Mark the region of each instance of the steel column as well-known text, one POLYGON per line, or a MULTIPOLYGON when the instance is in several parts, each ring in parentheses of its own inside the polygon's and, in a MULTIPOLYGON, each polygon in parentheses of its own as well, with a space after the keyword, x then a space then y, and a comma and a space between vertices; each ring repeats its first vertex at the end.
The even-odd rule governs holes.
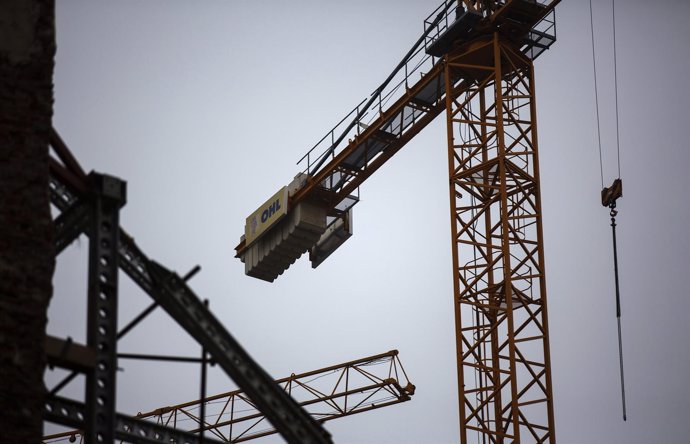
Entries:
POLYGON ((125 202, 125 183, 114 177, 92 173, 88 176, 92 184, 92 207, 89 249, 87 328, 87 346, 96 351, 96 366, 92 372, 87 373, 86 400, 86 443, 112 443, 114 439, 117 356, 117 304, 119 225, 119 211, 125 202))

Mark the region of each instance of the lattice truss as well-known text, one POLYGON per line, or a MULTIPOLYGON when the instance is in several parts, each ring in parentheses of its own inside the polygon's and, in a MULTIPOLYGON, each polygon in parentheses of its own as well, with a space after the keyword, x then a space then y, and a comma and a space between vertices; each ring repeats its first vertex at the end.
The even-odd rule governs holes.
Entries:
MULTIPOLYGON (((345 416, 366 411, 409 400, 414 391, 414 386, 408 381, 395 350, 388 353, 365 359, 281 379, 276 382, 317 420, 323 422, 345 416)), ((241 391, 233 391, 206 398, 204 427, 210 437, 226 442, 241 442, 275 433, 276 431, 247 395, 241 391)), ((202 403, 196 401, 176 406, 163 408, 137 415, 165 426, 198 433, 201 425, 199 409, 202 403)))
MULTIPOLYGON (((399 359, 397 349, 388 352, 337 365, 284 378, 275 381, 290 395, 317 421, 323 422, 408 401, 414 393, 415 387, 409 380, 399 359)), ((204 428, 205 435, 216 442, 242 442, 278 433, 243 390, 236 390, 205 398, 204 428)), ((196 400, 178 405, 159 408, 149 412, 139 413, 136 418, 154 422, 160 425, 174 429, 199 434, 201 430, 201 400, 196 400)), ((50 444, 66 442, 84 443, 83 431, 75 430, 51 436, 43 442, 50 444)))
POLYGON ((474 80, 470 86, 455 86, 449 81, 446 88, 451 188, 451 208, 453 216, 455 297, 462 442, 498 443, 509 442, 551 442, 553 420, 544 273, 532 62, 496 35, 493 39, 449 55, 445 79, 461 77, 474 80))

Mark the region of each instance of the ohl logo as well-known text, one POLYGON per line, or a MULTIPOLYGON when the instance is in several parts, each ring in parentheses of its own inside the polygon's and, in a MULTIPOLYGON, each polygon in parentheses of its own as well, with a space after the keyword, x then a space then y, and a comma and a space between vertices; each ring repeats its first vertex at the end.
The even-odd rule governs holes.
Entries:
POLYGON ((261 222, 264 223, 272 216, 281 209, 280 200, 281 199, 276 199, 271 205, 271 206, 266 209, 262 212, 261 218, 261 222))

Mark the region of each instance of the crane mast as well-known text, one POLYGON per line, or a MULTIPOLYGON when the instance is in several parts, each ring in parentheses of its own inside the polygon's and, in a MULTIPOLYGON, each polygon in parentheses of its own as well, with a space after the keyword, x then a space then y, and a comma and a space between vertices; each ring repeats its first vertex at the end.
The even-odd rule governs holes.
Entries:
POLYGON ((553 407, 551 385, 543 242, 532 62, 497 32, 448 54, 445 67, 448 80, 455 69, 473 77, 472 86, 457 96, 453 84, 446 82, 448 147, 455 312, 462 443, 466 443, 471 432, 477 432, 490 442, 553 442, 553 407))
MULTIPOLYGON (((555 42, 555 7, 561 0, 446 0, 426 19, 423 39, 426 58, 415 65, 427 67, 415 83, 406 68, 419 52, 416 44, 393 74, 405 66, 403 92, 393 97, 381 93, 391 76, 363 107, 352 111, 355 120, 342 131, 331 130, 324 152, 305 155, 307 167, 289 193, 289 204, 295 208, 305 201, 319 210, 324 222, 311 236, 329 236, 327 219, 350 218, 352 206, 358 201, 358 187, 431 121, 445 110, 447 134, 457 370, 461 443, 555 443, 542 224, 533 60, 555 42), (368 111, 373 115, 366 125, 359 125, 368 111), (379 96, 378 110, 366 109, 379 96)), ((248 274, 271 282, 304 251, 318 248, 305 241, 290 259, 281 261, 274 252, 281 239, 275 236, 250 244, 243 239, 237 249, 248 274)))

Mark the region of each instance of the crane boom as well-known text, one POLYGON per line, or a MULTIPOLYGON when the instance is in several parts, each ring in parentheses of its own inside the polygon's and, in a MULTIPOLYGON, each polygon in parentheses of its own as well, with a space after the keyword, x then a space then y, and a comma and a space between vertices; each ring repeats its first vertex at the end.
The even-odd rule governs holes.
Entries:
MULTIPOLYGON (((414 393, 416 387, 409 381, 396 350, 387 352, 299 374, 294 374, 276 381, 289 395, 317 421, 324 422, 408 401, 414 393)), ((202 426, 199 410, 204 403, 206 415, 203 421, 203 429, 215 440, 222 442, 238 443, 274 434, 278 432, 242 389, 207 397, 204 401, 196 400, 172 406, 163 407, 135 415, 139 419, 154 421, 160 425, 196 434, 200 433, 202 426)), ((63 442, 73 437, 81 436, 81 431, 71 431, 44 437, 42 442, 51 443, 63 442)))

